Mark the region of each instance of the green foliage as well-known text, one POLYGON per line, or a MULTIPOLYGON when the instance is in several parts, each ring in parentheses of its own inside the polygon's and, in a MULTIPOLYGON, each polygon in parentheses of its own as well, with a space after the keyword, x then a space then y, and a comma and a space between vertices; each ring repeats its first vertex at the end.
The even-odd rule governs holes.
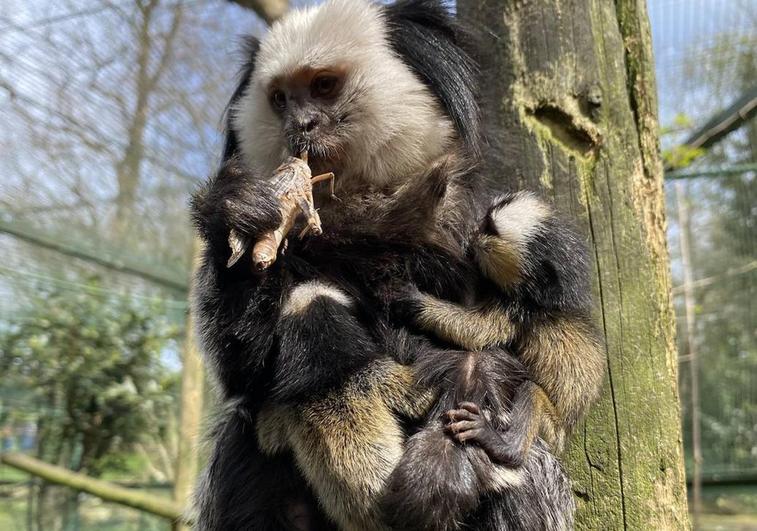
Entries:
POLYGON ((705 153, 705 150, 701 148, 696 148, 686 145, 678 145, 668 149, 663 150, 661 154, 663 161, 665 167, 674 170, 686 168, 705 153))
POLYGON ((687 114, 679 113, 673 118, 673 124, 668 126, 661 126, 659 135, 663 137, 689 130, 693 127, 693 121, 687 114))
MULTIPOLYGON (((104 295, 94 296, 86 292, 51 291, 34 294, 32 309, 24 318, 0 332, 0 370, 10 385, 23 391, 39 409, 39 456, 47 461, 95 475, 101 473, 109 453, 127 450, 135 443, 150 436, 160 437, 167 428, 167 420, 175 415, 177 377, 164 367, 160 357, 169 349, 176 349, 177 328, 160 317, 164 313, 159 304, 129 301, 104 295)), ((102 281, 93 277, 86 284, 96 291, 102 288, 102 281)), ((111 455, 108 462, 112 465, 118 461, 111 455)))
MULTIPOLYGON (((747 267, 757 261, 754 238, 757 233, 757 210, 753 207, 757 193, 757 178, 745 175, 716 179, 698 179, 687 183, 689 200, 701 213, 688 229, 693 246, 692 255, 695 278, 711 281, 695 290, 696 309, 696 341, 699 352, 703 458, 705 473, 757 472, 755 461, 757 454, 757 390, 753 384, 757 370, 757 337, 754 333, 754 303, 757 269, 747 267)), ((681 372, 685 441, 690 441, 690 407, 688 396, 690 385, 688 369, 681 372)), ((681 352, 686 352, 685 334, 681 333, 679 339, 681 352)), ((679 316, 679 324, 683 326, 684 318, 679 316)))
MULTIPOLYGON (((692 164, 695 160, 704 155, 706 151, 702 149, 680 144, 676 144, 671 147, 662 150, 661 155, 665 167, 674 170, 685 168, 692 164)), ((692 119, 686 114, 680 113, 675 116, 672 125, 660 127, 660 137, 680 138, 681 134, 693 130, 694 125, 692 119)))

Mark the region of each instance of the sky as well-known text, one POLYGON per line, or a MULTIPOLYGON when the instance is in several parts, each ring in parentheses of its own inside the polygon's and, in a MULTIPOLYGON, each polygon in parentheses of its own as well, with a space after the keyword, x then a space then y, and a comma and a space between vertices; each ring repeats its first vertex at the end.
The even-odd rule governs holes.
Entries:
MULTIPOLYGON (((700 102, 694 102, 681 93, 694 93, 698 80, 687 76, 686 57, 703 52, 714 42, 718 35, 730 31, 757 41, 757 0, 648 0, 648 6, 653 42, 659 103, 660 123, 664 125, 672 123, 674 116, 683 112, 694 116, 702 106, 700 102)), ((721 109, 728 103, 722 102, 721 109)), ((712 112, 709 107, 705 112, 712 112)))

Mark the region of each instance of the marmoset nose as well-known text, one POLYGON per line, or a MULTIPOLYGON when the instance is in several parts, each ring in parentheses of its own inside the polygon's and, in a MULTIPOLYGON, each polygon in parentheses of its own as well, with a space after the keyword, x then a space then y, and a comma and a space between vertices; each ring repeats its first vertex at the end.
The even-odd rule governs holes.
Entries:
POLYGON ((306 109, 298 108, 292 110, 287 122, 286 130, 290 148, 295 153, 307 148, 313 142, 318 142, 320 134, 322 133, 323 121, 320 113, 312 109, 306 109))
POLYGON ((320 119, 315 115, 311 115, 298 120, 298 127, 300 132, 307 135, 314 134, 317 130, 320 124, 320 119))

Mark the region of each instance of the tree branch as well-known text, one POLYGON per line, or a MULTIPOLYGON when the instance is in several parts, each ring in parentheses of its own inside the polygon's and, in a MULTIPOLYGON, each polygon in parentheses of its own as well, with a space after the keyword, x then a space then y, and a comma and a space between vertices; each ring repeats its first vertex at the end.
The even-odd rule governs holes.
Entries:
POLYGON ((0 462, 38 477, 48 482, 65 486, 80 491, 86 492, 100 498, 156 515, 172 520, 187 521, 183 513, 182 507, 169 499, 162 499, 151 494, 147 494, 127 489, 102 480, 97 479, 59 467, 19 453, 2 453, 0 457, 0 462))
POLYGON ((253 11, 259 16, 269 25, 282 16, 288 10, 288 0, 228 0, 253 11))
POLYGON ((168 32, 164 38, 163 52, 153 73, 149 78, 148 85, 150 90, 155 88, 171 59, 174 51, 174 41, 182 21, 183 10, 180 3, 173 7, 173 18, 168 32))
MULTIPOLYGON (((693 148, 708 149, 719 142, 729 134, 757 115, 757 85, 743 94, 740 98, 727 108, 714 116, 701 127, 690 135, 682 145, 693 148)), ((667 166, 665 170, 670 171, 676 168, 667 166)))

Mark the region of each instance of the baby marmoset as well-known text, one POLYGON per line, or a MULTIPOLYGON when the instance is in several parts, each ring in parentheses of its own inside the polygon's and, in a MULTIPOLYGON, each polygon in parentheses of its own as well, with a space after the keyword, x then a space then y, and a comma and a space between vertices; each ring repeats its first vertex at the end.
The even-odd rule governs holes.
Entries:
MULTIPOLYGON (((507 513, 513 521, 536 527, 570 528, 573 504, 567 481, 556 460, 542 443, 527 446, 508 431, 511 423, 510 404, 527 379, 524 365, 501 346, 512 343, 512 333, 494 338, 484 351, 463 352, 431 345, 392 325, 386 318, 397 296, 415 297, 408 284, 475 304, 477 286, 487 281, 468 263, 460 241, 444 240, 454 233, 445 231, 432 236, 414 216, 435 220, 434 227, 443 226, 465 202, 457 185, 438 182, 461 174, 453 170, 454 157, 446 157, 415 182, 424 190, 401 189, 388 198, 363 197, 358 208, 351 207, 356 198, 336 211, 324 210, 324 235, 300 242, 293 240, 279 266, 293 277, 302 278, 285 296, 277 331, 280 337, 279 358, 274 359, 274 392, 260 413, 257 431, 261 449, 274 456, 290 450, 327 514, 343 529, 384 529, 387 521, 396 529, 457 529, 462 522, 480 529, 498 528, 497 519, 507 513), (323 371, 342 376, 322 394, 323 371), (403 419, 420 430, 407 441, 401 423, 403 419), (276 394, 280 390, 300 389, 297 395, 276 394), (391 229, 401 229, 399 218, 409 223, 391 237, 391 229), (422 191, 436 190, 429 198, 422 191)), ((478 309, 465 310, 475 317, 478 309)))

